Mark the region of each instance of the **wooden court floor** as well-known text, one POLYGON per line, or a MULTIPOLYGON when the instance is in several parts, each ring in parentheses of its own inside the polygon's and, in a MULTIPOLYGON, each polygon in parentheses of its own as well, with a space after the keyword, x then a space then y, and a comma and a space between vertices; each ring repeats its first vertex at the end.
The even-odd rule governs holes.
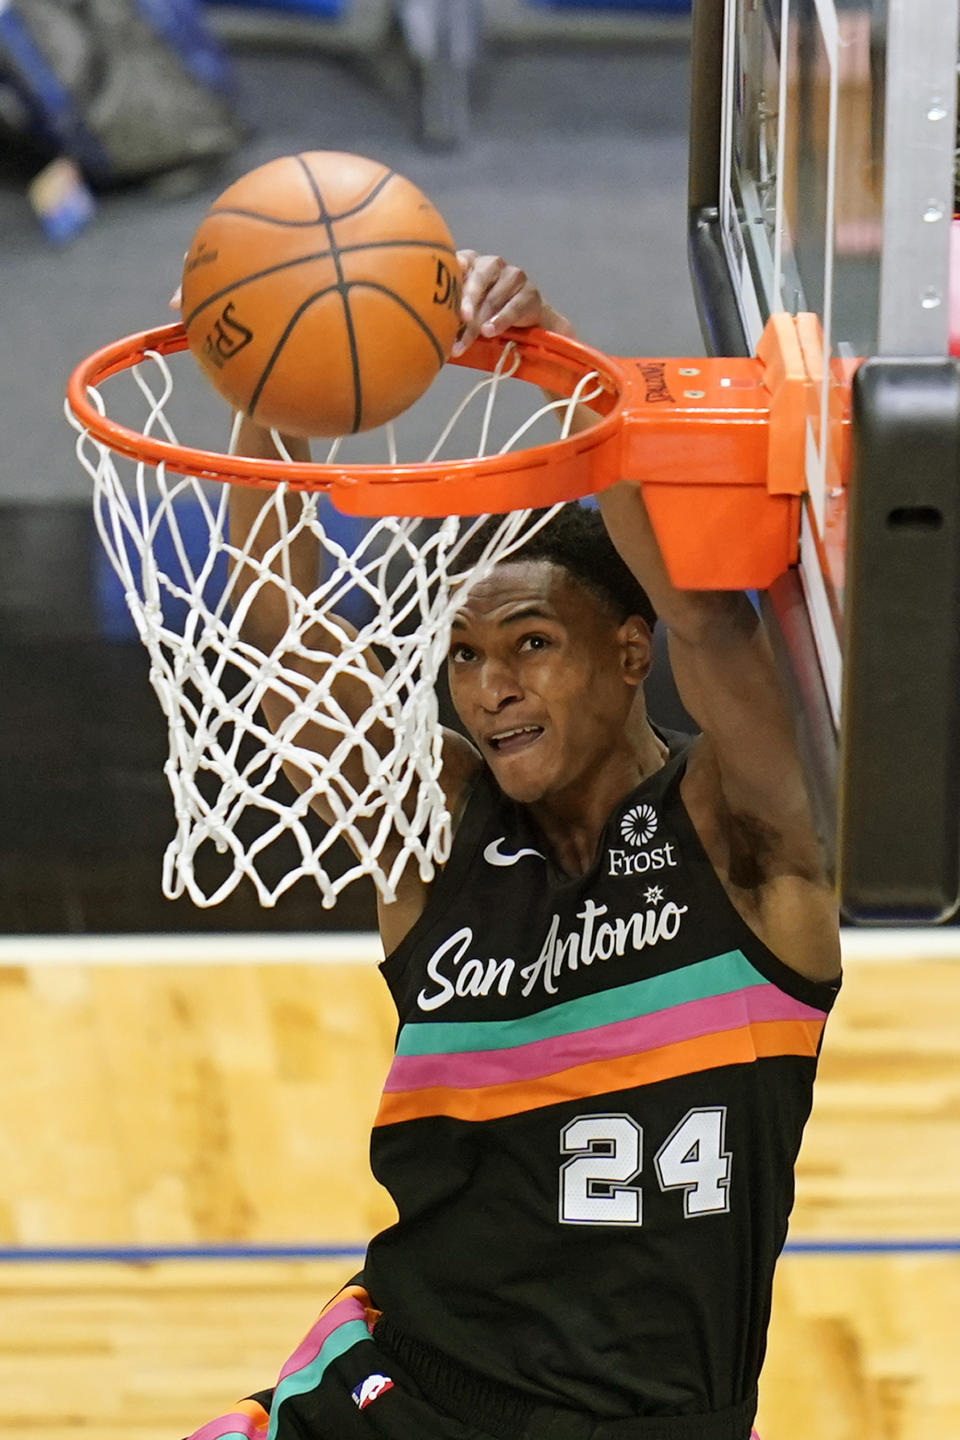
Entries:
MULTIPOLYGON (((325 1299, 358 1265, 352 1254, 392 1213, 367 1171, 367 1135, 389 1054, 393 1026, 367 938, 333 942, 247 937, 191 941, 76 941, 72 947, 0 941, 0 1313, 0 1433, 55 1440, 86 1434, 135 1440, 178 1440, 243 1394, 270 1383, 325 1299), (342 1247, 347 1253, 328 1259, 251 1258, 245 1247, 342 1247), (153 1251, 234 1246, 228 1258, 147 1258, 153 1251), (104 1250, 127 1259, 91 1259, 104 1250)), ((815 1107, 803 1148, 788 1252, 780 1262, 759 1423, 765 1440, 960 1440, 960 937, 903 934, 863 937, 848 949, 844 990, 828 1027, 815 1107)))

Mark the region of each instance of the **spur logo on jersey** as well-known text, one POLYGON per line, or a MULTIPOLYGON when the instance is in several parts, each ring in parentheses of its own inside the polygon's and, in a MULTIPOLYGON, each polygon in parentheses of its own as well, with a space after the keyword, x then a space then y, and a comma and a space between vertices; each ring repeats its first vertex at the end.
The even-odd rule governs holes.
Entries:
POLYGON ((381 1374, 372 1374, 352 1390, 352 1398, 359 1409, 363 1410, 381 1395, 393 1387, 394 1383, 391 1378, 381 1374))
POLYGON ((598 962, 616 959, 676 938, 688 908, 663 899, 660 887, 650 887, 645 893, 648 909, 608 918, 608 907, 588 899, 576 915, 577 927, 561 933, 561 917, 554 913, 537 957, 524 966, 511 957, 485 959, 471 955, 475 935, 469 926, 462 927, 433 951, 426 968, 431 985, 420 990, 416 1002, 422 1011, 430 1012, 441 1008, 455 998, 484 998, 494 991, 505 997, 517 987, 524 998, 538 988, 551 996, 558 993, 563 975, 598 962))
POLYGON ((621 818, 620 831, 622 838, 631 845, 638 848, 647 844, 656 833, 658 818, 653 808, 648 803, 630 808, 621 818))
POLYGON ((642 804, 633 807, 625 812, 620 821, 620 836, 632 849, 609 848, 607 874, 611 876, 640 876, 655 871, 676 867, 679 862, 677 848, 672 842, 666 842, 652 848, 646 848, 657 833, 659 821, 656 811, 648 804, 642 804))

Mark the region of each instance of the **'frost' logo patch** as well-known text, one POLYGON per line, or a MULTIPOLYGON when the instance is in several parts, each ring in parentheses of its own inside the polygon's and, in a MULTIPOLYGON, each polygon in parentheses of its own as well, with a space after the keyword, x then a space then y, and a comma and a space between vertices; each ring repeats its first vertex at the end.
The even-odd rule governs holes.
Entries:
POLYGON ((394 1383, 391 1378, 381 1374, 372 1374, 352 1390, 352 1399, 361 1411, 387 1391, 392 1388, 394 1383))
POLYGON ((652 849, 645 848, 659 829, 659 817, 651 804, 639 804, 623 813, 620 824, 620 835, 630 849, 611 848, 608 852, 607 874, 611 876, 644 876, 653 871, 676 868, 680 862, 678 848, 673 842, 661 839, 661 843, 652 849))

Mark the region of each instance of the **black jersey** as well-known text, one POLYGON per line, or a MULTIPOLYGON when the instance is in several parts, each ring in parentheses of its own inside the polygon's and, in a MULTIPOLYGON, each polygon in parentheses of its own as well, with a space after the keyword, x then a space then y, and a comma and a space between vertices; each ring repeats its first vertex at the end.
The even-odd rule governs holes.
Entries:
POLYGON ((419 921, 382 967, 400 1013, 398 1039, 372 1138, 373 1171, 395 1198, 399 1222, 371 1241, 364 1274, 373 1302, 399 1328, 473 1370, 537 1398, 604 1417, 711 1413, 742 1402, 755 1389, 764 1351, 773 1273, 793 1199, 793 1169, 808 1111, 823 1026, 838 987, 806 981, 775 958, 731 907, 678 794, 687 752, 682 748, 611 813, 591 871, 573 879, 556 869, 528 812, 503 796, 486 770, 473 789, 447 865, 419 921))

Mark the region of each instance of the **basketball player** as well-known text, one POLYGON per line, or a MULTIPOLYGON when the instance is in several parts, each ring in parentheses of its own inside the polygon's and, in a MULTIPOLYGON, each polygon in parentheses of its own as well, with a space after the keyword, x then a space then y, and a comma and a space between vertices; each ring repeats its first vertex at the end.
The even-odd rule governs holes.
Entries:
MULTIPOLYGON (((371 1242, 363 1274, 330 1302, 276 1384, 197 1433, 204 1438, 264 1435, 318 1440, 749 1440, 764 1349, 773 1273, 793 1199, 793 1168, 809 1109, 822 1029, 839 985, 838 915, 810 816, 787 710, 755 609, 742 594, 678 592, 667 575, 637 485, 621 483, 599 497, 600 511, 572 505, 467 595, 452 628, 448 669, 452 699, 466 735, 446 734, 444 782, 456 829, 449 862, 431 886, 408 874, 393 905, 380 905, 386 977, 399 1011, 398 1043, 371 1142, 374 1173, 396 1199, 399 1221, 371 1242), (664 733, 648 716, 644 696, 656 612, 666 628, 677 690, 701 732, 693 738, 664 733)), ((515 324, 571 330, 518 269, 465 251, 461 346, 515 324)), ((246 636, 271 649, 286 626, 286 601, 266 586, 252 602, 246 636)), ((238 486, 231 500, 234 540, 249 540, 260 497, 238 486)), ((304 545, 291 557, 294 582, 312 589, 317 557, 304 545)), ((270 437, 246 424, 240 444, 249 454, 273 453, 270 437)), ((345 679, 336 697, 356 715, 367 691, 345 679)), ((329 743, 306 717, 300 744, 329 743)), ((277 725, 286 713, 275 696, 266 717, 277 725)), ((318 651, 334 639, 319 629, 311 639, 318 651)), ((261 556, 273 536, 254 538, 261 556)))

